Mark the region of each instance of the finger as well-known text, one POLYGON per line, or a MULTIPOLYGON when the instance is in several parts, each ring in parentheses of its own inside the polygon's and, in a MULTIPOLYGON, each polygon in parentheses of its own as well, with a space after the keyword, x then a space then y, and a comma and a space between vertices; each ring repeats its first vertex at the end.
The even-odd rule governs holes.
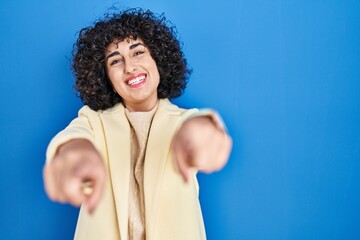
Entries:
POLYGON ((216 170, 219 170, 224 167, 228 160, 229 159, 232 147, 232 141, 231 137, 226 134, 225 136, 225 140, 223 141, 222 142, 222 147, 219 152, 218 154, 218 158, 219 160, 215 166, 216 170))
POLYGON ((96 207, 102 195, 105 183, 106 176, 104 168, 100 163, 95 165, 87 165, 82 167, 75 170, 74 174, 81 180, 81 184, 79 188, 81 193, 82 199, 87 206, 89 213, 92 213, 96 207))
POLYGON ((46 192, 48 196, 52 201, 56 201, 57 199, 57 187, 52 173, 52 169, 49 165, 45 165, 43 168, 43 175, 45 192, 46 192))
POLYGON ((177 161, 177 156, 176 147, 177 145, 175 141, 174 141, 171 146, 172 159, 174 168, 177 173, 179 173, 179 169, 177 161))
POLYGON ((65 201, 77 207, 81 205, 85 198, 82 192, 82 179, 77 177, 71 176, 69 176, 66 181, 64 185, 62 190, 65 201))
MULTIPOLYGON (((206 161, 204 156, 198 159, 198 169, 203 172, 207 173, 211 173, 215 171, 217 167, 216 166, 218 163, 220 159, 219 158, 219 151, 214 151, 214 150, 210 153, 206 155, 206 161)), ((220 146, 219 144, 218 146, 220 146)))
POLYGON ((85 198, 82 192, 82 184, 84 180, 90 178, 91 172, 91 165, 87 164, 79 164, 74 170, 72 165, 66 165, 66 163, 61 172, 63 174, 58 174, 58 178, 59 200, 61 202, 67 202, 75 206, 80 206, 82 202, 83 202, 85 198))
POLYGON ((85 196, 89 196, 93 193, 94 189, 94 183, 92 181, 88 180, 89 181, 82 182, 81 187, 81 191, 85 196))
POLYGON ((66 179, 66 176, 63 176, 64 168, 64 159, 60 158, 55 158, 51 163, 51 173, 52 177, 54 180, 54 182, 56 190, 56 199, 55 199, 57 202, 64 203, 66 202, 66 198, 63 191, 64 189, 64 183, 66 179))
POLYGON ((56 185, 57 196, 56 201, 60 202, 61 203, 66 203, 66 196, 64 193, 64 187, 67 185, 65 185, 68 176, 64 175, 64 159, 54 159, 52 163, 52 170, 53 168, 52 174, 54 181, 56 185))
POLYGON ((224 135, 220 135, 217 145, 219 146, 217 151, 215 155, 216 157, 213 162, 211 171, 217 171, 221 169, 225 164, 226 163, 229 156, 231 146, 230 142, 230 138, 225 134, 224 135))
POLYGON ((97 169, 94 176, 93 177, 94 181, 87 184, 88 186, 84 188, 83 189, 83 194, 85 197, 88 208, 89 213, 92 213, 95 209, 100 200, 105 187, 105 180, 106 182, 105 172, 100 169, 97 169))
POLYGON ((210 173, 216 171, 217 171, 224 167, 229 157, 230 152, 232 144, 231 145, 231 140, 228 135, 224 134, 219 136, 216 141, 212 142, 212 143, 214 147, 210 148, 213 149, 213 150, 209 156, 209 160, 208 161, 203 167, 202 171, 206 173, 210 173))
POLYGON ((190 165, 189 167, 188 162, 190 162, 189 157, 189 155, 185 149, 180 147, 176 147, 176 149, 174 150, 176 158, 176 161, 179 172, 183 178, 185 182, 187 182, 189 178, 189 171, 190 165))

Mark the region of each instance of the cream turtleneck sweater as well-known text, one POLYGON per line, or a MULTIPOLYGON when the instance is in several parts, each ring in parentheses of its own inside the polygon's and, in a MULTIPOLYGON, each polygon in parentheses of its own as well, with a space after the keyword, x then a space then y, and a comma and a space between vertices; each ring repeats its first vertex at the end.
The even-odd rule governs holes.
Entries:
POLYGON ((145 215, 144 192, 144 185, 143 181, 144 173, 144 163, 147 141, 152 120, 157 108, 157 104, 153 109, 148 112, 131 112, 127 109, 124 110, 131 126, 131 159, 129 196, 128 205, 129 212, 128 213, 128 240, 146 240, 145 229, 145 215))

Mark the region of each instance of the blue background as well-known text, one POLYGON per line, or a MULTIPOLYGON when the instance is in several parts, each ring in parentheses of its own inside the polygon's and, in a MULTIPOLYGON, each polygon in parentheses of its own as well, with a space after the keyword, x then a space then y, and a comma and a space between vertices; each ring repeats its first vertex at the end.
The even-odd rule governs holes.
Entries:
MULTIPOLYGON (((234 140, 234 148, 228 165, 220 172, 210 175, 200 174, 201 198, 208 239, 292 239, 360 239, 360 0, 238 0, 204 1, 127 0, 117 4, 118 7, 145 7, 159 13, 163 12, 177 27, 188 61, 194 70, 186 94, 174 102, 184 107, 211 107, 217 109, 223 117, 234 140)), ((116 1, 104 0, 20 1, 0 0, 0 64, 1 104, 0 129, 1 133, 0 190, 0 239, 72 239, 78 209, 50 202, 43 191, 42 172, 46 147, 51 137, 69 123, 76 115, 81 103, 72 90, 73 78, 70 69, 71 50, 78 31, 100 17, 116 1)))

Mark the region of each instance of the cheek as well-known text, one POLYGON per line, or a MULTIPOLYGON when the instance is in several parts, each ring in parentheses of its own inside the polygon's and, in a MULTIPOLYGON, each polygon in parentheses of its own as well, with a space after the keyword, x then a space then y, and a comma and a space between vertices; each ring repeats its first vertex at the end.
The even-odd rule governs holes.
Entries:
POLYGON ((151 67, 153 72, 153 75, 155 79, 155 81, 159 83, 160 81, 160 76, 156 63, 154 62, 151 67))
POLYGON ((117 71, 109 71, 108 73, 108 77, 113 86, 114 86, 118 85, 119 81, 120 83, 122 78, 122 74, 121 74, 117 71))

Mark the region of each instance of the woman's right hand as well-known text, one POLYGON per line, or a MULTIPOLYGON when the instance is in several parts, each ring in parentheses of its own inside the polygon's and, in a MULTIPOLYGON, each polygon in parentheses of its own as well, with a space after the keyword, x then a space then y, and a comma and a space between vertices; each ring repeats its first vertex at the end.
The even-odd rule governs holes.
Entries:
POLYGON ((85 139, 74 139, 60 146, 57 153, 52 161, 48 163, 44 166, 43 173, 45 188, 46 192, 51 200, 63 203, 69 203, 75 206, 79 206, 84 202, 87 206, 88 210, 91 214, 101 198, 105 184, 106 176, 105 165, 100 155, 91 142, 85 139))

